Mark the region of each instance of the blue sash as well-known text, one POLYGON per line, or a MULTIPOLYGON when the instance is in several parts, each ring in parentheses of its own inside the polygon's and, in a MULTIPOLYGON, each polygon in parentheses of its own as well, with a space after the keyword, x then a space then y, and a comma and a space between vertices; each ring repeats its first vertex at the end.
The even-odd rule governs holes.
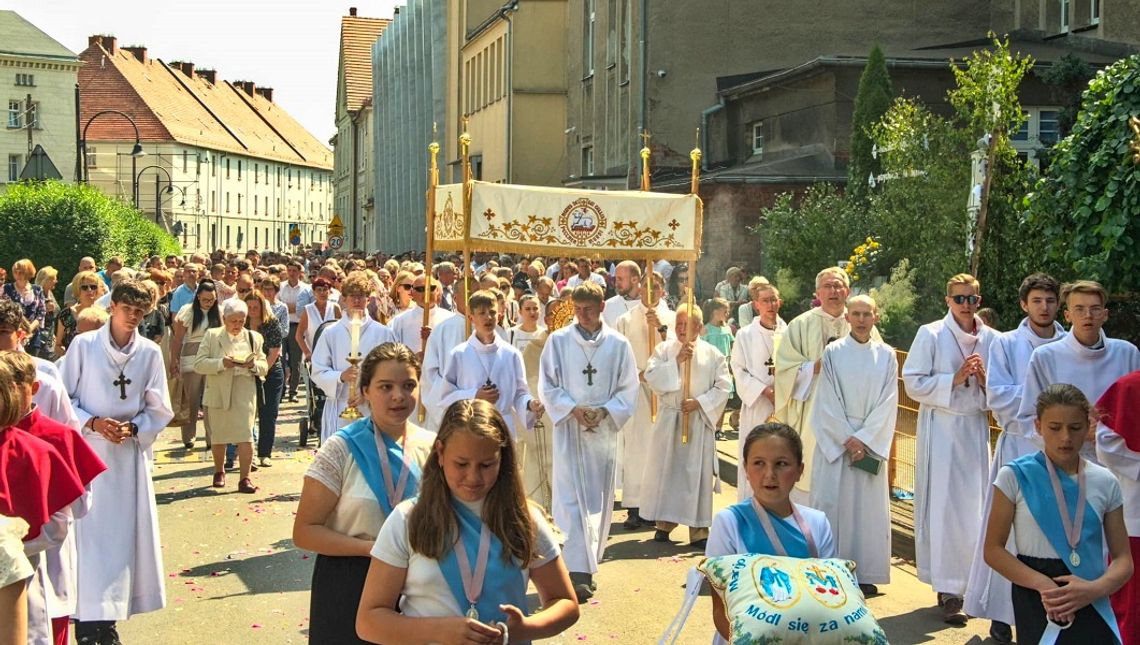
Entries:
POLYGON ((367 417, 356 421, 337 432, 346 442, 364 478, 379 502, 386 515, 391 513, 395 505, 415 495, 421 474, 420 467, 413 462, 409 462, 410 471, 403 499, 393 501, 389 500, 382 473, 376 441, 377 435, 383 440, 394 481, 398 480, 400 473, 404 467, 402 450, 399 444, 382 432, 374 431, 371 419, 367 417))
MULTIPOLYGON (((504 561, 503 546, 499 538, 491 533, 486 572, 481 594, 476 604, 480 623, 489 624, 499 621, 506 622, 506 615, 499 608, 500 603, 514 605, 527 614, 527 604, 526 599, 527 583, 522 570, 514 561, 504 561)), ((476 566, 478 544, 483 523, 480 517, 458 501, 453 501, 452 506, 456 514, 459 528, 468 557, 468 561, 472 567, 476 566)), ((471 607, 464 590, 458 560, 452 548, 438 564, 442 573, 463 614, 471 607)))
MULTIPOLYGON (((739 533, 748 553, 776 555, 776 551, 764 530, 749 499, 729 507, 736 517, 739 533)), ((806 539, 796 524, 781 518, 766 509, 777 535, 790 557, 811 558, 806 539)))
MULTIPOLYGON (((1081 535, 1076 549, 1081 565, 1074 567, 1069 560, 1070 549, 1058 509, 1057 502, 1044 461, 1046 455, 1040 451, 1034 454, 1024 456, 1009 463, 1017 478, 1022 495, 1035 521, 1056 552, 1058 557, 1072 574, 1091 581, 1103 575, 1106 568, 1103 547, 1103 521, 1091 504, 1086 503, 1081 535)), ((1078 494, 1078 482, 1061 468, 1056 470, 1069 509, 1076 509, 1078 494)), ((1091 604, 1116 635, 1117 643, 1121 642, 1118 625, 1108 598, 1103 596, 1091 604)))

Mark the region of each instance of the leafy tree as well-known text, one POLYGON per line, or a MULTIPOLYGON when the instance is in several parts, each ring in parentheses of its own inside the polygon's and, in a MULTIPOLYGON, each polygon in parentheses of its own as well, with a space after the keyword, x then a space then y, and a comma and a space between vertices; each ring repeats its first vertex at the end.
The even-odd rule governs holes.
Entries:
POLYGON ((112 256, 119 255, 129 264, 135 264, 154 254, 181 253, 177 240, 129 205, 109 197, 89 186, 54 182, 12 184, 0 198, 0 266, 9 266, 20 258, 32 258, 37 267, 53 265, 60 273, 59 285, 68 285, 81 257, 90 255, 100 264, 112 256))
POLYGON ((877 44, 871 50, 863 71, 854 104, 850 148, 850 159, 848 169, 848 195, 857 200, 865 199, 869 191, 868 176, 881 173, 881 167, 873 153, 874 142, 871 136, 871 128, 879 121, 889 108, 892 102, 893 92, 884 54, 877 44))
POLYGON ((1036 74, 1046 85, 1050 86, 1052 101, 1061 108, 1058 115, 1058 127, 1061 138, 1068 136, 1078 113, 1083 92, 1094 75, 1092 68, 1087 62, 1070 53, 1064 56, 1052 65, 1035 70, 1036 74))
POLYGON ((1098 74, 1089 84, 1071 134, 1054 147, 1052 162, 1028 200, 1030 220, 1041 226, 1047 241, 1047 255, 1062 276, 1079 276, 1100 281, 1110 292, 1135 292, 1140 290, 1140 210, 1140 166, 1128 152, 1133 137, 1128 118, 1140 112, 1140 54, 1117 62, 1098 74))

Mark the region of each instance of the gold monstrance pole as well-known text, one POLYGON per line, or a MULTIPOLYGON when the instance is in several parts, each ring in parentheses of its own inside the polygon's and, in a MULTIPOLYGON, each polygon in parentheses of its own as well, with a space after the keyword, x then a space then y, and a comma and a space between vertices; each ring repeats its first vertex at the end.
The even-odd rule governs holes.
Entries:
MULTIPOLYGON (((649 146, 649 140, 652 136, 644 130, 640 136, 643 140, 644 146, 640 151, 642 163, 642 169, 640 183, 640 191, 645 192, 651 191, 651 179, 650 166, 651 150, 649 146)), ((657 303, 653 301, 653 261, 646 258, 646 287, 650 306, 655 308, 657 303)), ((657 332, 650 324, 647 317, 646 328, 649 355, 652 355, 656 344, 657 332)), ((655 422, 657 417, 657 396, 650 390, 649 395, 650 403, 651 421, 655 422)))
MULTIPOLYGON (((429 185, 426 196, 426 219, 425 268, 425 284, 423 314, 423 327, 430 327, 430 308, 429 303, 433 302, 434 296, 432 277, 434 254, 434 241, 436 198, 436 191, 439 180, 437 157, 440 147, 435 139, 437 133, 435 124, 433 124, 433 140, 428 147, 430 155, 429 178, 429 185)), ((425 418, 425 409, 421 401, 419 408, 419 419, 422 424, 425 418)), ((426 356, 427 344, 429 339, 424 338, 422 345, 422 353, 426 356)))
MULTIPOLYGON (((692 162, 691 177, 691 194, 699 196, 700 162, 702 154, 699 145, 699 127, 697 133, 698 146, 691 151, 690 156, 692 162)), ((697 258, 695 254, 688 273, 688 287, 687 302, 690 315, 694 304, 694 289, 697 264, 697 258)), ((690 358, 685 367, 685 373, 683 383, 683 401, 690 398, 691 390, 691 372, 694 358, 690 358)), ((690 434, 690 415, 686 414, 683 418, 682 429, 682 444, 688 444, 690 434)), ((703 217, 699 207, 696 214, 698 218, 703 217)))
MULTIPOLYGON (((471 182, 472 178, 469 151, 471 137, 467 131, 468 123, 468 117, 463 117, 463 131, 459 138, 462 173, 462 185, 464 228, 463 257, 464 265, 462 273, 465 287, 465 297, 471 295, 471 288, 469 272, 472 266, 469 242, 471 207, 471 182)), ((470 318, 466 316, 465 329, 465 337, 469 337, 471 333, 471 323, 470 318)))

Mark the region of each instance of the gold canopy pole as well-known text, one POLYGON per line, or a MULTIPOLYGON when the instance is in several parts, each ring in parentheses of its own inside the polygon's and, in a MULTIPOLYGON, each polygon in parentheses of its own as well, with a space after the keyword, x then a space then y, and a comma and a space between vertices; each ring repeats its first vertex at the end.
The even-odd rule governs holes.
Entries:
MULTIPOLYGON (((423 318, 422 327, 430 327, 430 310, 429 301, 434 299, 432 274, 434 255, 433 249, 434 245, 435 216, 436 206, 436 190, 439 180, 437 157, 440 147, 436 139, 437 129, 433 123, 433 140, 428 147, 430 155, 429 178, 429 185, 426 196, 426 236, 424 265, 425 263, 425 287, 423 299, 423 318)), ((418 417, 420 422, 424 421, 426 414, 425 406, 420 401, 418 417)), ((425 357, 429 338, 423 340, 421 350, 425 357)))
MULTIPOLYGON (((643 193, 651 191, 650 164, 651 150, 648 144, 651 135, 647 132, 643 131, 641 135, 645 145, 640 151, 642 166, 640 189, 643 193)), ((655 308, 657 304, 653 299, 653 261, 646 258, 646 287, 648 295, 649 306, 655 308)), ((646 329, 649 355, 652 355, 656 345, 657 332, 648 321, 647 316, 646 329)), ((656 395, 651 391, 649 392, 651 421, 655 422, 658 414, 658 404, 656 395)))
MULTIPOLYGON (((698 146, 691 151, 690 156, 692 162, 691 179, 691 194, 699 196, 700 166, 700 161, 702 154, 699 148, 699 127, 697 133, 698 146)), ((694 290, 697 265, 697 256, 694 257, 688 272, 688 289, 687 300, 688 308, 690 315, 694 304, 694 290)), ((692 366, 695 356, 686 363, 683 384, 683 401, 689 399, 691 394, 691 376, 692 366)), ((684 414, 682 425, 682 444, 688 444, 690 435, 690 415, 684 414)), ((698 207, 697 214, 698 219, 702 217, 702 209, 698 207)), ((719 422, 719 418, 713 422, 719 422)))
MULTIPOLYGON (((468 117, 463 117, 463 131, 459 138, 462 174, 462 185, 464 224, 463 260, 464 264, 462 273, 465 287, 464 291, 465 297, 469 297, 471 290, 470 278, 469 273, 472 269, 470 242, 470 227, 472 191, 471 180, 472 180, 469 150, 471 138, 467 131, 468 123, 468 117)), ((471 320, 467 315, 465 325, 465 337, 469 337, 471 333, 471 320)))

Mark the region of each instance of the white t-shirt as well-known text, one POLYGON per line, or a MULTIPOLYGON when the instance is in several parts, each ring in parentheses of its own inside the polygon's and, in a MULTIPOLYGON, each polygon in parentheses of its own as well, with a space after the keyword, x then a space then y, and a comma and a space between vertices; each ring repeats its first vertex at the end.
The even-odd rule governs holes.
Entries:
MULTIPOLYGON (((400 607, 402 615, 413 617, 437 617, 462 616, 463 612, 450 589, 437 561, 412 551, 409 542, 407 517, 416 500, 407 500, 397 506, 384 523, 371 553, 373 557, 394 567, 407 569, 400 607)), ((539 509, 531 505, 531 517, 536 528, 535 555, 523 573, 529 581, 529 570, 541 567, 557 558, 560 553, 554 534, 539 509)), ((481 516, 483 500, 474 503, 460 502, 481 516)))
MULTIPOLYGON (((1013 526, 1014 543, 1018 554, 1045 559, 1056 559, 1060 557, 1040 528, 1033 516, 1020 490, 1020 486, 1016 475, 1009 465, 1001 467, 993 484, 1015 503, 1015 512, 1013 526)), ((1086 470, 1086 489, 1087 503, 1099 517, 1122 506, 1123 502, 1120 486, 1114 475, 1108 470, 1085 459, 1083 466, 1086 470)), ((1070 508, 1070 514, 1075 510, 1070 508)))

